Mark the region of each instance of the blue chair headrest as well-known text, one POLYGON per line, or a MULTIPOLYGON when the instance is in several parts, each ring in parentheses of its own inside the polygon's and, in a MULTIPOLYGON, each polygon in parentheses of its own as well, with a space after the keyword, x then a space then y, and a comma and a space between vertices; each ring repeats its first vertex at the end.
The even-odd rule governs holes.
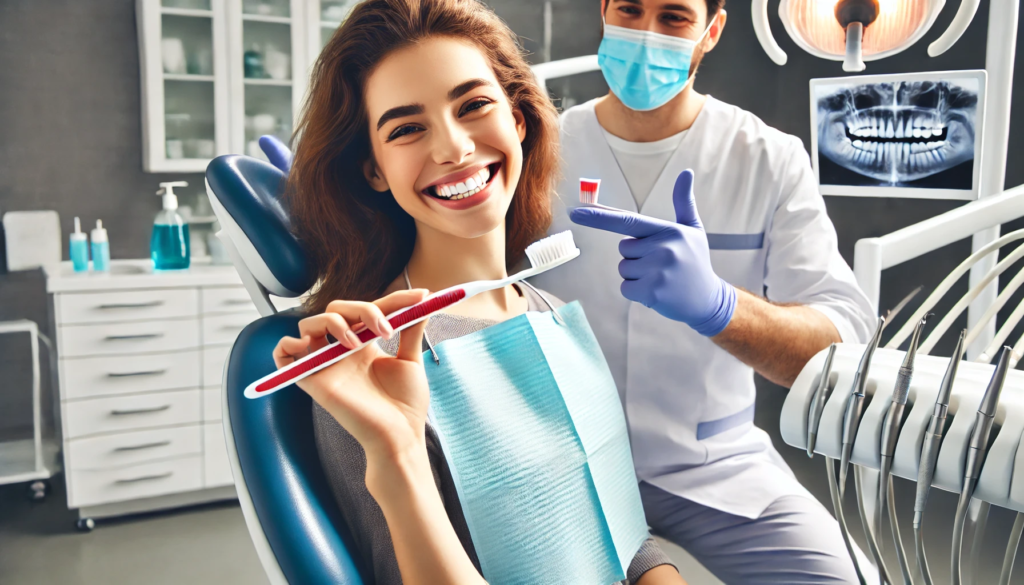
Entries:
MULTIPOLYGON (((252 271, 259 276, 252 263, 263 263, 280 286, 262 282, 272 293, 287 296, 296 296, 308 290, 315 283, 315 276, 300 241, 292 232, 290 215, 282 200, 286 181, 285 175, 274 166, 253 158, 239 155, 226 155, 215 158, 207 167, 206 178, 211 190, 230 217, 251 244, 259 258, 244 258, 252 271)), ((238 246, 244 257, 244 246, 238 246)), ((230 231, 232 226, 224 225, 230 231)))
POLYGON ((243 391, 248 384, 274 371, 272 350, 283 335, 296 336, 301 313, 289 311, 262 318, 248 325, 239 335, 232 349, 227 367, 225 388, 228 414, 239 463, 252 502, 267 540, 288 582, 292 584, 310 584, 329 583, 359 585, 364 583, 354 557, 355 550, 351 536, 331 492, 318 455, 312 423, 312 401, 306 393, 293 386, 256 400, 244 398, 243 391))

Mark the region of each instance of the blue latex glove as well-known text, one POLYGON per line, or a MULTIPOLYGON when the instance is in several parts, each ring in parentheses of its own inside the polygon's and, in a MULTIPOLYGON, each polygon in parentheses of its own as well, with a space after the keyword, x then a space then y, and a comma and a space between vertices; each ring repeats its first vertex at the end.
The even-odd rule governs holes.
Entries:
POLYGON ((623 279, 620 291, 624 297, 653 309, 665 317, 685 323, 699 333, 709 337, 716 335, 727 327, 735 310, 737 295, 735 288, 716 275, 711 265, 708 241, 697 211, 692 191, 693 175, 692 170, 685 170, 678 177, 674 187, 673 198, 677 223, 660 220, 629 212, 586 207, 573 208, 570 212, 570 219, 577 224, 630 236, 620 241, 619 250, 624 259, 619 263, 619 272, 623 279))
POLYGON ((288 146, 274 136, 270 135, 264 135, 259 138, 259 144, 261 149, 268 158, 270 163, 287 175, 289 173, 292 162, 292 154, 288 146))

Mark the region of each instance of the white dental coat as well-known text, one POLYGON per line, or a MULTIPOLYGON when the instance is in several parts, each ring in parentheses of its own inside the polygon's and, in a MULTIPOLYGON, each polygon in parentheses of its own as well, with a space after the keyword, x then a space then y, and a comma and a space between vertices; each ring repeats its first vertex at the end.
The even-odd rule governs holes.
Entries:
MULTIPOLYGON (((534 279, 536 285, 567 301, 580 300, 608 361, 625 408, 638 478, 676 495, 731 514, 756 519, 774 500, 786 495, 808 495, 772 446, 767 434, 753 425, 755 389, 752 369, 687 326, 620 296, 618 235, 571 224, 566 209, 578 205, 578 178, 601 178, 599 203, 638 212, 626 181, 602 133, 591 101, 565 111, 560 122, 564 177, 554 204, 551 233, 571 229, 582 254, 578 259, 534 279)), ((672 191, 677 175, 686 168, 693 169, 696 206, 708 236, 713 270, 726 281, 776 302, 805 304, 818 310, 831 320, 845 342, 866 341, 873 321, 871 305, 855 283, 853 273, 838 252, 836 234, 818 190, 802 141, 768 126, 751 113, 709 97, 639 211, 648 216, 674 221, 672 191)))

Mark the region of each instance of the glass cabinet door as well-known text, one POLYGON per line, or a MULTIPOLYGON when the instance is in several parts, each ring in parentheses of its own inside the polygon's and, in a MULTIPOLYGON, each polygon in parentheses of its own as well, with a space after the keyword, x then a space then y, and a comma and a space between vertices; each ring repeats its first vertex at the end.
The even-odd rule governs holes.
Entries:
POLYGON ((213 157, 228 151, 226 119, 221 114, 226 104, 227 83, 224 74, 223 6, 221 0, 137 0, 137 11, 140 39, 140 60, 143 101, 143 168, 149 172, 202 172, 213 157))
POLYGON ((268 134, 276 136, 286 143, 290 141, 295 119, 304 97, 307 78, 307 67, 305 57, 303 19, 306 0, 228 0, 229 59, 232 74, 231 111, 232 128, 231 151, 266 160, 258 144, 258 137, 268 134))

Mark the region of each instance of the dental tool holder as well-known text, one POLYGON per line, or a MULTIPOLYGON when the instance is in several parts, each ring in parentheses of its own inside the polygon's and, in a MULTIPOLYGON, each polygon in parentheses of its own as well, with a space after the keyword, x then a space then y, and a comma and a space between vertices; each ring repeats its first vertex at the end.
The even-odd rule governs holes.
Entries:
MULTIPOLYGON (((998 506, 1024 513, 1024 449, 1018 450, 1024 428, 1024 372, 1012 369, 1008 374, 996 414, 988 451, 974 497, 998 506)), ((945 434, 941 444, 932 486, 955 493, 961 492, 967 449, 977 410, 996 365, 966 362, 960 364, 952 389, 945 434)), ((893 459, 892 474, 913 481, 917 480, 921 446, 949 358, 917 354, 908 400, 893 459)), ((851 457, 851 463, 876 470, 880 467, 880 446, 882 426, 892 395, 898 372, 905 355, 904 351, 879 348, 874 353, 865 390, 866 403, 851 457)), ((840 459, 844 410, 858 365, 865 348, 864 344, 839 344, 833 362, 828 386, 831 390, 819 424, 815 453, 840 459)), ((789 445, 806 451, 808 412, 828 351, 827 347, 807 363, 792 386, 783 407, 780 424, 782 438, 789 445)))

